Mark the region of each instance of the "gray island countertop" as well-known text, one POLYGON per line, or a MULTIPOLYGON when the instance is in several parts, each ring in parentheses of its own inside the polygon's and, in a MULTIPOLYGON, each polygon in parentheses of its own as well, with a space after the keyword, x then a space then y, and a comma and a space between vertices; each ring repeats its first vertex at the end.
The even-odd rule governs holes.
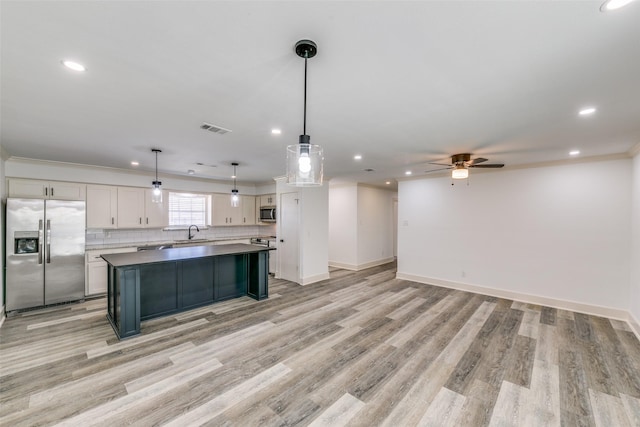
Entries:
POLYGON ((182 260, 224 255, 232 255, 273 250, 277 248, 256 245, 244 244, 230 244, 224 245, 195 246, 160 250, 134 252, 102 255, 102 258, 114 267, 120 267, 153 263, 178 261, 182 260))

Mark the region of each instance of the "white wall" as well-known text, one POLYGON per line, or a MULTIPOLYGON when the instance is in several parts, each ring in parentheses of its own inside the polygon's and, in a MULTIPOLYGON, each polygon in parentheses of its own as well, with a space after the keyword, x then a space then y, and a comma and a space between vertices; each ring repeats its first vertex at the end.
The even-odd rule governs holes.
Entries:
POLYGON ((301 200, 300 215, 300 245, 301 259, 300 272, 302 284, 307 284, 329 278, 328 266, 328 183, 320 187, 303 187, 298 189, 301 200))
POLYGON ((358 233, 357 266, 366 266, 378 262, 391 260, 393 256, 393 202, 394 192, 363 186, 358 186, 358 207, 357 211, 358 233))
POLYGON ((330 265, 341 266, 356 266, 358 262, 358 235, 357 231, 358 221, 358 188, 356 184, 346 186, 330 187, 328 199, 329 207, 329 215, 328 219, 329 229, 329 261, 330 265))
POLYGON ((5 165, 6 155, 1 144, 0 145, 0 268, 0 326, 4 317, 4 295, 5 283, 4 278, 5 258, 4 254, 5 238, 5 231, 4 216, 6 199, 5 180, 5 165))
POLYGON ((450 178, 436 178, 399 182, 399 199, 398 276, 452 284, 466 284, 487 288, 487 293, 498 294, 512 293, 581 304, 591 307, 606 307, 627 312, 629 308, 631 257, 631 159, 573 163, 556 166, 472 173, 469 187, 464 181, 452 186, 450 178))
POLYGON ((391 261, 394 256, 394 231, 393 200, 397 193, 390 191, 355 183, 348 185, 342 184, 330 187, 329 192, 329 264, 336 267, 357 270, 391 261))
POLYGON ((633 173, 632 196, 632 237, 632 253, 631 264, 632 268, 631 273, 630 305, 630 313, 635 318, 636 328, 640 321, 640 149, 633 159, 633 173))
MULTIPOLYGON (((328 231, 329 227, 328 220, 328 184, 318 187, 294 187, 286 184, 286 177, 275 178, 277 198, 279 201, 281 193, 297 192, 300 201, 299 206, 299 278, 298 283, 305 285, 329 278, 328 267, 328 231)), ((278 223, 276 229, 280 239, 280 224, 278 223)))

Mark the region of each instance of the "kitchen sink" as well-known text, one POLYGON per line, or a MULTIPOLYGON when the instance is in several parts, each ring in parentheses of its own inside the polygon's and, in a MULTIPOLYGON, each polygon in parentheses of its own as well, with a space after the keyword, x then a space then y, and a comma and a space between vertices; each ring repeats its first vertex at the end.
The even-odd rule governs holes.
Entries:
POLYGON ((192 239, 188 240, 178 240, 174 241, 173 245, 174 247, 178 247, 195 246, 202 245, 209 241, 208 239, 192 239))
POLYGON ((161 244, 159 245, 149 245, 145 246, 137 247, 137 251, 160 250, 163 250, 172 248, 174 246, 170 244, 161 244))

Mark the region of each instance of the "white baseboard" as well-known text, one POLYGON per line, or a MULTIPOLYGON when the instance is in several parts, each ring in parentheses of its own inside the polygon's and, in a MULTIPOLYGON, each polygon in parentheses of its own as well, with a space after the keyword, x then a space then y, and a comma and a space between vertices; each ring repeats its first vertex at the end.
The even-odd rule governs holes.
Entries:
POLYGON ((309 284, 315 283, 324 280, 331 278, 328 272, 325 273, 319 274, 318 275, 310 276, 305 278, 301 278, 301 281, 300 285, 305 286, 309 284))
POLYGON ((354 271, 358 271, 377 266, 389 263, 394 261, 396 259, 393 257, 387 258, 356 265, 350 264, 341 263, 333 261, 329 261, 328 263, 330 267, 339 268, 354 271))
POLYGON ((498 289, 443 280, 402 273, 398 272, 395 278, 406 280, 448 288, 513 300, 521 302, 540 305, 610 318, 618 320, 626 321, 631 324, 631 314, 625 310, 564 300, 498 289))
POLYGON ((627 321, 633 331, 639 340, 640 340, 640 323, 637 318, 635 318, 633 314, 629 311, 627 321))

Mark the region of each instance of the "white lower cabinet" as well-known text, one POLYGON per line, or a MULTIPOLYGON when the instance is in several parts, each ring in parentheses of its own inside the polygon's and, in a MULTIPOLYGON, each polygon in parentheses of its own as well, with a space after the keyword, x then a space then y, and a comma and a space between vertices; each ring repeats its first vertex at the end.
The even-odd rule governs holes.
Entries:
POLYGON ((86 251, 85 256, 86 273, 85 292, 85 296, 91 296, 103 294, 107 292, 107 281, 108 275, 107 264, 100 256, 106 254, 134 252, 138 249, 134 247, 128 248, 100 249, 86 251))

